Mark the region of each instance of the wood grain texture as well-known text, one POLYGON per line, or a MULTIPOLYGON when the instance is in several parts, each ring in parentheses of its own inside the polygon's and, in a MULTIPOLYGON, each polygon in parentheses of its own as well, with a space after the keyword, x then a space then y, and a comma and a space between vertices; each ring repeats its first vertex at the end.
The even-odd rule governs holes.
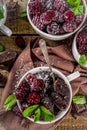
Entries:
MULTIPOLYGON (((28 41, 36 37, 37 36, 38 36, 32 28, 27 19, 26 18, 24 19, 17 19, 13 21, 6 21, 6 25, 10 28, 12 29, 13 33, 14 34, 10 37, 4 36, 1 32, 0 35, 1 35, 0 38, 0 43, 4 45, 6 50, 12 49, 18 52, 19 54, 22 50, 15 44, 15 37, 20 34, 21 35, 22 35, 26 42, 27 45, 28 41)), ((55 130, 87 130, 87 118, 77 117, 79 118, 75 119, 70 115, 66 117, 63 121, 55 130)), ((26 9, 27 1, 29 0, 18 0, 18 2, 20 6, 20 11, 22 11, 26 9)), ((55 46, 59 44, 61 44, 61 42, 57 42, 46 40, 49 44, 50 45, 55 46)), ((0 130, 5 130, 3 126, 0 123, 0 130)), ((1 97, 3 89, 0 89, 0 97, 1 97)), ((4 0, 7 2, 10 0, 4 0)), ((64 43, 63 41, 62 43, 64 43)))
POLYGON ((16 35, 19 34, 36 34, 36 33, 32 28, 27 19, 26 18, 24 19, 17 19, 9 22, 8 20, 6 23, 6 24, 12 31, 14 36, 15 33, 16 35))

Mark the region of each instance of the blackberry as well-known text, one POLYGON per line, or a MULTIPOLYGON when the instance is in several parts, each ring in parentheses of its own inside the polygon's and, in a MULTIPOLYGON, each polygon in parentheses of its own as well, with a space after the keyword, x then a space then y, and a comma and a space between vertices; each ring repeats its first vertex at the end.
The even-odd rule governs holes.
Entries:
POLYGON ((41 14, 40 17, 40 21, 41 23, 46 25, 52 22, 56 16, 56 12, 53 10, 47 10, 47 11, 41 14))
POLYGON ((15 40, 16 45, 21 48, 24 49, 25 47, 25 41, 22 36, 17 36, 15 40))
POLYGON ((78 52, 81 54, 87 54, 87 45, 83 45, 78 47, 78 52))
POLYGON ((40 14, 41 3, 37 0, 30 2, 29 3, 28 7, 29 5, 29 13, 34 15, 39 14, 40 14))
POLYGON ((24 80, 24 82, 23 80, 21 84, 20 82, 20 84, 15 90, 15 94, 17 99, 21 101, 23 101, 28 93, 29 93, 30 89, 30 87, 28 83, 24 80))
POLYGON ((35 15, 32 20, 33 24, 39 29, 42 30, 46 27, 40 22, 40 17, 37 15, 35 15))
POLYGON ((30 104, 36 104, 40 103, 41 98, 39 94, 35 92, 32 92, 32 94, 31 92, 27 98, 27 102, 30 104))
POLYGON ((83 14, 79 14, 81 15, 76 15, 75 18, 76 23, 78 24, 82 23, 84 16, 83 14))
POLYGON ((67 22, 73 21, 74 19, 74 13, 70 10, 69 10, 65 12, 64 15, 64 20, 67 22))
POLYGON ((77 27, 76 22, 72 21, 74 22, 66 22, 63 24, 63 28, 65 32, 73 32, 76 28, 77 27))
POLYGON ((34 91, 39 92, 43 90, 44 89, 44 85, 45 85, 43 80, 41 79, 38 79, 34 80, 31 86, 31 90, 34 91))
POLYGON ((55 22, 53 22, 47 26, 47 31, 46 29, 47 33, 54 35, 59 34, 60 29, 60 25, 59 25, 55 22))
POLYGON ((77 36, 76 41, 79 45, 82 45, 87 43, 87 33, 86 32, 82 32, 77 36))
POLYGON ((84 32, 82 32, 78 35, 76 39, 78 51, 80 54, 87 54, 87 33, 83 31, 84 32))
POLYGON ((22 114, 17 105, 15 106, 14 107, 12 110, 15 114, 15 115, 20 117, 23 118, 22 114))
POLYGON ((64 0, 54 0, 54 7, 56 7, 56 8, 59 12, 63 13, 67 10, 68 6, 67 2, 64 0))
POLYGON ((36 81, 37 76, 36 78, 36 75, 32 74, 28 74, 26 77, 26 79, 30 85, 32 84, 35 79, 36 81))

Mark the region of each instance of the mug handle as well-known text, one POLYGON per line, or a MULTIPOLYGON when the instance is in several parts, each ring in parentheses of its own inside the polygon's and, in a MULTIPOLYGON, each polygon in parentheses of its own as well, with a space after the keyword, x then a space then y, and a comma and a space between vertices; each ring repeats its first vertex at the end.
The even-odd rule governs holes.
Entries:
POLYGON ((67 77, 68 81, 70 82, 75 79, 79 77, 80 77, 80 73, 77 71, 73 73, 68 76, 67 77))
POLYGON ((1 25, 0 27, 0 31, 8 36, 11 36, 12 35, 12 31, 6 26, 5 25, 1 25))

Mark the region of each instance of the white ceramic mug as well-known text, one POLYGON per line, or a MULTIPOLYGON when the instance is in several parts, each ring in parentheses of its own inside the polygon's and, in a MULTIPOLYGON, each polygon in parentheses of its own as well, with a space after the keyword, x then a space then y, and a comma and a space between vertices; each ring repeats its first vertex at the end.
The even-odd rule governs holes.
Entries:
MULTIPOLYGON (((71 105, 72 99, 72 89, 70 84, 70 80, 71 81, 75 79, 80 76, 80 73, 77 71, 71 74, 67 77, 64 75, 57 69, 52 68, 52 71, 65 81, 65 84, 66 82, 68 89, 69 87, 70 96, 69 103, 66 109, 65 109, 59 113, 58 114, 54 120, 50 122, 42 121, 38 121, 35 123, 42 124, 48 124, 53 123, 60 120, 60 119, 64 117, 64 116, 68 111, 71 105)), ((38 72, 45 71, 49 71, 49 67, 37 67, 35 68, 30 70, 26 72, 20 80, 18 84, 17 83, 17 88, 19 85, 27 75, 27 74, 31 73, 34 74, 38 72)), ((21 104, 19 100, 17 100, 18 108, 19 106, 20 111, 22 111, 21 108, 21 104)), ((34 119, 29 117, 26 117, 33 122, 34 122, 34 119)))
POLYGON ((3 9, 4 17, 0 19, 0 31, 8 36, 11 36, 12 35, 12 31, 6 26, 4 25, 6 21, 7 16, 7 12, 6 7, 4 0, 0 0, 0 7, 4 8, 3 9))
POLYGON ((82 1, 84 8, 84 16, 83 20, 80 24, 73 32, 60 35, 52 35, 44 32, 37 28, 33 23, 30 17, 29 6, 29 4, 30 0, 28 0, 27 7, 27 15, 29 22, 33 28, 38 34, 47 39, 56 41, 57 40, 62 40, 67 38, 71 36, 75 33, 81 28, 84 23, 86 19, 87 11, 86 2, 87 1, 83 0, 82 1))
MULTIPOLYGON (((82 31, 86 26, 87 28, 87 24, 85 24, 76 34, 73 40, 72 49, 72 53, 76 61, 79 63, 79 60, 81 55, 78 51, 77 47, 77 43, 76 40, 80 32, 82 32, 82 31)), ((87 64, 84 66, 82 67, 87 67, 87 64)))

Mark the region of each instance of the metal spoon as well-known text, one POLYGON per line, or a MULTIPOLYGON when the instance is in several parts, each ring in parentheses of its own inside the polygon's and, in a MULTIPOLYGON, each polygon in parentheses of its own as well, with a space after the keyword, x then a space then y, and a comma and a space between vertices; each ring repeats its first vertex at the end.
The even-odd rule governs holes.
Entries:
MULTIPOLYGON (((52 78, 53 78, 53 83, 55 81, 55 77, 53 71, 52 72, 52 67, 51 67, 49 58, 46 46, 46 43, 44 39, 40 39, 39 41, 39 45, 44 56, 46 62, 50 70, 52 78)), ((55 90, 55 85, 54 88, 55 90)))

